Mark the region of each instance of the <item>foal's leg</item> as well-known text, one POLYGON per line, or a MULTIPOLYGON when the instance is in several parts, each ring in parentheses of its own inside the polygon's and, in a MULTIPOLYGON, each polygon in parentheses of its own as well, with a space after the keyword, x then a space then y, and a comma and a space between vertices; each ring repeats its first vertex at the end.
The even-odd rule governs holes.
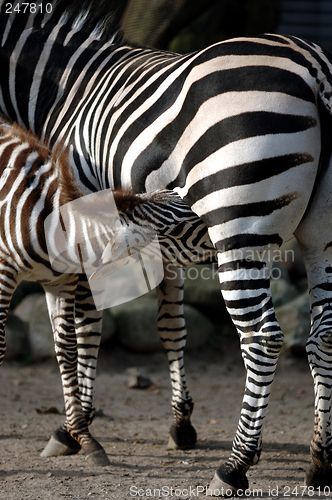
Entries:
MULTIPOLYGON (((88 282, 84 275, 80 275, 77 287, 75 299, 75 323, 77 342, 78 357, 77 364, 77 372, 81 398, 81 402, 88 426, 92 423, 95 414, 94 401, 94 383, 96 374, 97 356, 100 342, 102 325, 102 311, 97 311, 93 299, 88 282)), ((57 456, 77 453, 81 448, 78 442, 71 436, 67 430, 67 423, 65 423, 55 430, 49 442, 43 451, 41 456, 57 456)))
POLYGON ((158 298, 159 302, 158 319, 158 329, 160 337, 167 353, 169 363, 172 388, 172 406, 174 414, 174 421, 171 427, 168 447, 178 449, 186 449, 194 447, 197 439, 196 432, 191 423, 190 418, 194 405, 186 384, 184 361, 184 351, 187 333, 183 311, 183 302, 184 270, 171 264, 167 264, 164 269, 164 279, 158 287, 158 298))
POLYGON ((82 275, 78 283, 75 301, 75 323, 78 352, 78 376, 82 406, 88 425, 92 423, 95 415, 94 396, 94 386, 96 377, 97 361, 101 338, 103 310, 97 311, 95 305, 87 278, 82 275))
POLYGON ((282 345, 283 335, 275 316, 271 295, 269 276, 271 266, 267 261, 231 260, 226 253, 218 255, 221 289, 228 310, 240 336, 241 350, 246 370, 245 390, 240 418, 237 431, 233 443, 231 455, 227 461, 218 468, 212 481, 208 493, 217 496, 231 492, 236 495, 237 490, 244 490, 248 488, 246 473, 250 466, 258 463, 261 451, 263 422, 268 404, 271 386, 275 372, 278 358, 282 345))
POLYGON ((6 348, 5 333, 5 329, 8 312, 12 296, 19 282, 16 279, 17 274, 15 269, 6 261, 0 260, 0 365, 2 364, 5 354, 6 348))
MULTIPOLYGON (((77 371, 77 342, 75 328, 74 310, 77 279, 73 277, 71 283, 64 285, 52 286, 45 287, 47 291, 47 301, 54 333, 55 349, 60 370, 64 394, 67 422, 67 430, 72 437, 77 441, 82 448, 88 460, 92 463, 98 465, 108 465, 109 461, 104 450, 101 446, 91 435, 88 429, 88 424, 82 408, 80 389, 78 382, 77 371)), ((42 455, 46 456, 46 448, 42 455)))

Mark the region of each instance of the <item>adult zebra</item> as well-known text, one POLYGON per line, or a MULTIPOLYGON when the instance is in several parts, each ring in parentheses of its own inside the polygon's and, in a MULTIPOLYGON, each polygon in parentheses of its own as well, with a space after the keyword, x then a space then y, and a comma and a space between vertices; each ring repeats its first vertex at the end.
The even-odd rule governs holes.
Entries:
MULTIPOLYGON (((295 38, 272 35, 236 39, 214 45, 202 51, 184 56, 117 42, 107 42, 97 30, 87 33, 84 27, 85 15, 78 18, 36 15, 6 15, 3 1, 0 19, 1 40, 1 109, 8 116, 29 127, 52 144, 61 139, 71 146, 71 161, 83 186, 88 190, 112 187, 132 188, 140 192, 166 188, 174 188, 207 225, 211 240, 218 252, 221 286, 226 305, 240 334, 242 352, 247 371, 246 387, 240 419, 230 459, 218 469, 211 486, 217 490, 225 485, 234 491, 247 486, 246 470, 258 461, 261 448, 261 433, 272 381, 282 343, 282 334, 274 314, 268 278, 270 266, 268 256, 296 231, 312 196, 320 163, 323 170, 330 158, 331 58, 318 47, 295 38)), ((307 479, 307 484, 320 485, 330 484, 332 445, 329 414, 331 397, 330 356, 331 335, 328 331, 330 285, 322 285, 322 280, 330 281, 326 274, 313 272, 310 279, 319 297, 313 299, 313 329, 309 345, 310 363, 315 382, 316 402, 315 432, 312 444, 312 464, 307 479)), ((174 285, 166 274, 162 293, 172 298, 171 320, 178 322, 174 332, 168 323, 165 329, 168 338, 177 340, 184 327, 179 301, 181 282, 179 275, 174 285)), ((181 423, 187 423, 193 405, 180 377, 180 395, 175 406, 175 416, 181 432, 181 423)), ((182 357, 175 359, 181 375, 182 357)), ((326 241, 326 252, 332 246, 326 241)))

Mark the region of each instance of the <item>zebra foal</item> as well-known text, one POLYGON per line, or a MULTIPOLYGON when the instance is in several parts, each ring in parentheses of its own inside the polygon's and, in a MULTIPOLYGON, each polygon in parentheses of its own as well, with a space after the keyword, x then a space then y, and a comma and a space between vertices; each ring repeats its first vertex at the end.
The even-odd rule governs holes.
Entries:
MULTIPOLYGON (((67 420, 67 425, 58 431, 66 436, 67 430, 72 437, 71 447, 82 448, 88 460, 103 465, 110 464, 102 447, 90 434, 87 421, 81 403, 84 394, 80 393, 77 376, 77 342, 75 330, 75 316, 74 307, 78 281, 78 274, 59 273, 52 269, 47 251, 44 229, 44 221, 49 214, 58 214, 61 206, 82 196, 73 176, 72 170, 68 163, 67 155, 58 148, 52 153, 32 134, 23 130, 16 125, 0 122, 0 304, 0 364, 5 356, 5 326, 8 310, 13 293, 22 279, 41 283, 47 293, 47 303, 53 330, 56 355, 60 370, 64 395, 67 420)), ((86 386, 85 391, 91 390, 86 386)), ((104 227, 105 238, 107 232, 104 227)))

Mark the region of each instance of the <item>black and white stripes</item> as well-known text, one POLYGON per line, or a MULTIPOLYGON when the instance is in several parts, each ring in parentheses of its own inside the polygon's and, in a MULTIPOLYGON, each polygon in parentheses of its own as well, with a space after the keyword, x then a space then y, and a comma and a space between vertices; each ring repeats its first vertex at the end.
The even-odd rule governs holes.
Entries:
MULTIPOLYGON (((211 242, 218 252, 221 287, 228 309, 239 332, 247 376, 243 406, 230 460, 219 468, 211 486, 216 490, 224 483, 235 491, 247 485, 245 471, 258 460, 261 447, 261 431, 278 356, 282 343, 282 334, 274 314, 268 278, 271 264, 267 256, 295 233, 299 236, 313 285, 313 331, 308 347, 316 390, 316 424, 313 445, 313 465, 307 480, 308 484, 323 484, 330 481, 331 462, 330 421, 326 417, 331 384, 328 374, 329 344, 325 331, 328 325, 329 310, 328 271, 330 264, 328 254, 332 238, 319 235, 312 241, 308 222, 315 195, 319 201, 321 188, 328 206, 329 199, 321 180, 330 160, 332 85, 332 58, 316 45, 291 37, 272 35, 239 38, 216 44, 202 51, 184 56, 132 45, 105 36, 101 30, 86 29, 80 12, 77 18, 55 14, 47 16, 5 16, 2 8, 0 17, 1 49, 0 108, 7 116, 32 129, 52 146, 61 140, 69 147, 71 164, 85 193, 107 188, 133 189, 138 192, 173 189, 206 224, 211 242), (318 260, 317 269, 306 255, 314 255, 318 260), (23 31, 24 25, 34 26, 23 31)), ((167 345, 170 362, 183 369, 183 340, 186 334, 182 307, 183 281, 180 268, 172 282, 168 273, 159 288, 159 326, 175 333, 167 345)), ((190 414, 191 398, 187 393, 175 403, 175 422, 181 438, 175 441, 178 446, 193 445, 194 439, 181 431, 190 414)), ((317 201, 321 218, 324 211, 317 201)))

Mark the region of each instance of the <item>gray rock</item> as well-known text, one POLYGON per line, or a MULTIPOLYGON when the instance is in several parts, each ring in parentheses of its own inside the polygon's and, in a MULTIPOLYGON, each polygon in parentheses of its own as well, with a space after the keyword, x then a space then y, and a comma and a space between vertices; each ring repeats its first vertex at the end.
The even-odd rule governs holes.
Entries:
MULTIPOLYGON (((111 308, 112 314, 115 320, 117 331, 117 335, 121 344, 126 348, 141 352, 146 352, 161 351, 164 349, 158 335, 157 326, 157 314, 158 306, 157 301, 150 298, 141 297, 133 301, 111 308)), ((187 348, 190 349, 196 348, 206 343, 214 328, 211 322, 201 313, 189 305, 185 305, 184 309, 188 332, 187 339, 187 348)))
POLYGON ((113 338, 116 329, 114 320, 109 310, 105 309, 103 312, 103 323, 102 328, 101 345, 106 342, 113 338))
POLYGON ((29 332, 29 340, 33 359, 37 360, 41 360, 55 355, 52 330, 48 313, 44 294, 30 294, 17 306, 14 312, 21 320, 27 323, 29 332))
POLYGON ((29 354, 29 342, 28 329, 26 324, 18 317, 10 311, 9 311, 6 323, 6 329, 5 333, 6 339, 6 349, 5 360, 16 360, 21 359, 25 357, 29 354))
POLYGON ((295 238, 292 239, 283 244, 280 249, 280 261, 278 257, 278 264, 283 267, 297 279, 306 278, 306 271, 298 244, 295 238))
POLYGON ((221 293, 220 284, 216 265, 203 264, 190 267, 186 269, 186 277, 184 289, 184 302, 196 308, 207 316, 212 320, 216 319, 219 323, 220 316, 225 316, 227 313, 221 293))
POLYGON ((39 283, 24 280, 20 282, 18 286, 14 292, 11 302, 11 309, 15 309, 20 302, 26 297, 31 294, 40 293, 38 294, 44 293, 42 285, 39 283))
POLYGON ((128 373, 127 381, 127 385, 129 388, 140 389, 146 389, 152 386, 154 384, 151 380, 147 375, 145 369, 137 367, 132 367, 127 369, 127 375, 128 373))
MULTIPOLYGON (((33 359, 38 360, 44 359, 55 355, 52 329, 48 313, 46 301, 44 294, 37 293, 29 295, 18 305, 14 311, 15 315, 27 324, 29 340, 33 359)), ((103 320, 102 343, 110 339, 115 334, 115 327, 113 319, 108 311, 104 311, 103 320)))
POLYGON ((310 310, 308 293, 304 293, 292 301, 277 308, 276 309, 276 315, 284 335, 284 343, 283 352, 299 355, 305 354, 305 350, 306 342, 308 338, 310 330, 310 310))
POLYGON ((300 295, 299 294, 298 290, 295 286, 284 279, 280 278, 281 279, 272 279, 270 280, 272 294, 274 307, 278 307, 291 301, 300 295))

